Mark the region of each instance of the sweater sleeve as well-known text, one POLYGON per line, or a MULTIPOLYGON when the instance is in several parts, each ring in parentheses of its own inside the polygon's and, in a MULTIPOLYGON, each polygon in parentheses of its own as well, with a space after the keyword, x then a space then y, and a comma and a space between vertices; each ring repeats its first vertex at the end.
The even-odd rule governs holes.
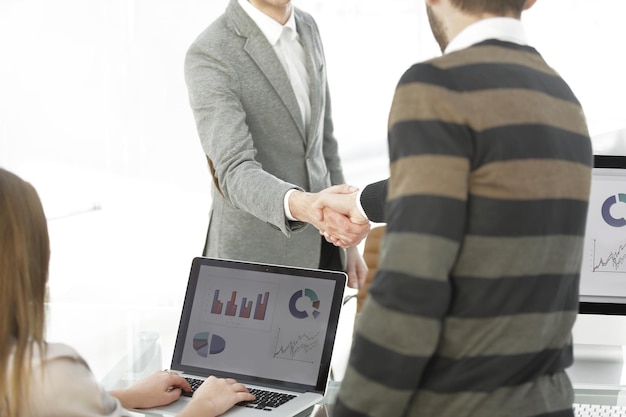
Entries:
POLYGON ((387 190, 388 180, 386 179, 367 185, 362 191, 360 201, 361 206, 370 221, 381 223, 385 222, 384 211, 385 202, 387 195, 387 190))

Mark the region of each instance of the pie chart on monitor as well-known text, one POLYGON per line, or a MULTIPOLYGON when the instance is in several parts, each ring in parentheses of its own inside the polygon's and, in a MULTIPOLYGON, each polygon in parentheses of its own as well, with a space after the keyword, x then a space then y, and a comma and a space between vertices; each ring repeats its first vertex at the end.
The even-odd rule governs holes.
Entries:
POLYGON ((225 348, 225 340, 221 337, 217 335, 206 332, 202 332, 196 334, 193 339, 193 347, 198 355, 206 358, 210 355, 221 353, 225 348))

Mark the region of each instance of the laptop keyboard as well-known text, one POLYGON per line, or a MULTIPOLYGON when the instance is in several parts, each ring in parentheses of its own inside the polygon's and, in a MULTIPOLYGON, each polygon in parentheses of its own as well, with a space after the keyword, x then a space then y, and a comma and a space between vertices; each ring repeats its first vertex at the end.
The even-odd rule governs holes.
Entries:
POLYGON ((626 406, 610 405, 586 404, 574 404, 574 409, 576 417, 626 417, 626 406))
POLYGON ((182 396, 192 397, 193 394, 199 387, 203 382, 203 380, 194 378, 185 377, 185 378, 190 385, 191 387, 191 391, 182 391, 182 396))
MULTIPOLYGON (((274 409, 296 397, 295 395, 276 392, 259 389, 248 389, 257 398, 253 401, 246 401, 238 403, 235 405, 245 407, 258 409, 268 411, 270 411, 274 409)), ((185 377, 191 386, 192 390, 191 392, 183 391, 182 395, 191 397, 197 388, 202 384, 203 380, 194 378, 185 377)))
POLYGON ((261 409, 267 411, 274 409, 296 397, 295 395, 288 394, 258 389, 249 389, 249 391, 257 397, 254 401, 248 401, 237 403, 237 405, 250 408, 261 409))

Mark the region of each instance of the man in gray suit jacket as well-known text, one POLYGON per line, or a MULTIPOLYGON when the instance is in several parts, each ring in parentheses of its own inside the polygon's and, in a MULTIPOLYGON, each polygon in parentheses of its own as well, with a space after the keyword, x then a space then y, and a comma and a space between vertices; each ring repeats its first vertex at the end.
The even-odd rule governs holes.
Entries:
MULTIPOLYGON (((318 28, 311 16, 292 6, 290 0, 230 0, 225 12, 196 38, 186 54, 185 76, 199 135, 213 177, 211 213, 205 250, 206 256, 316 268, 348 270, 350 286, 358 286, 358 280, 363 280, 367 269, 356 247, 347 248, 347 258, 340 249, 327 243, 320 235, 326 225, 307 206, 312 202, 312 194, 344 181, 331 115, 324 55, 318 28)), ((369 224, 351 224, 346 217, 344 234, 360 234, 369 229, 369 224)))

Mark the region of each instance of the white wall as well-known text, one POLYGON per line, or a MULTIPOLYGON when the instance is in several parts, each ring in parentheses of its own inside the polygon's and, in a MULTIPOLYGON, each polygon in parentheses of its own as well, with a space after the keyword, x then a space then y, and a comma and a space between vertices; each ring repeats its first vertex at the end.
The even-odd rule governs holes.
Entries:
MULTIPOLYGON (((196 35, 225 8, 227 0, 181 0, 176 2, 161 0, 3 0, 0 7, 0 164, 20 170, 22 166, 56 163, 152 180, 201 191, 206 188, 206 170, 188 104, 182 66, 185 50, 196 35)), ((370 0, 301 0, 296 3, 316 16, 324 38, 338 135, 345 160, 384 154, 387 112, 396 81, 410 63, 437 55, 439 51, 431 38, 422 1, 394 0, 382 3, 370 0)), ((530 39, 571 84, 582 101, 594 135, 626 128, 623 98, 626 93, 626 64, 619 41, 626 38, 626 28, 619 20, 626 12, 626 3, 620 0, 553 0, 540 2, 524 16, 530 39)), ((598 140, 598 148, 611 148, 610 139, 598 140)), ((384 165, 376 168, 384 174, 384 165)), ((359 184, 358 177, 348 179, 359 184)))
MULTIPOLYGON (((140 291, 146 288, 155 294, 148 304, 176 304, 182 295, 177 289, 185 281, 190 259, 201 251, 210 199, 208 193, 209 177, 189 106, 183 75, 183 60, 186 49, 198 33, 223 11, 228 0, 1 0, 0 5, 0 164, 32 182, 41 194, 51 226, 53 248, 51 282, 53 300, 71 302, 88 298, 101 302, 127 302, 123 288, 140 291), (143 258, 159 260, 147 267, 136 260, 143 258)), ((349 183, 361 186, 388 175, 386 141, 387 114, 396 82, 408 65, 440 54, 430 33, 423 2, 412 0, 293 0, 316 17, 324 39, 337 133, 349 183)), ((532 44, 568 80, 584 106, 594 138, 595 152, 626 154, 626 113, 624 109, 626 61, 622 50, 626 29, 621 20, 626 13, 624 0, 542 0, 523 17, 532 44)))

